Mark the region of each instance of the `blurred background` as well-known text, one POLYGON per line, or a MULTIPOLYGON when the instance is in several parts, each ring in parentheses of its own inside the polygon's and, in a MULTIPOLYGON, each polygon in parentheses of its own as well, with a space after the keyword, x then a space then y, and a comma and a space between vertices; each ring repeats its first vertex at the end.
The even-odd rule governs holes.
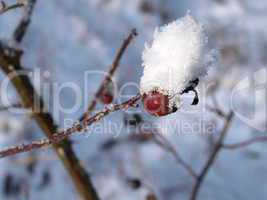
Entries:
MULTIPOLYGON (((198 106, 188 106, 180 111, 162 118, 151 117, 147 113, 134 110, 128 113, 118 112, 110 115, 89 129, 85 135, 78 135, 71 137, 75 151, 80 159, 82 164, 90 174, 100 196, 104 200, 126 200, 146 199, 147 194, 154 193, 158 199, 166 200, 189 199, 194 181, 170 153, 160 145, 145 137, 133 137, 134 133, 140 133, 139 125, 146 122, 156 126, 158 132, 162 133, 184 160, 196 171, 200 171, 210 153, 223 125, 223 120, 205 107, 215 104, 226 112, 233 108, 236 114, 227 135, 225 143, 233 143, 256 137, 266 135, 267 122, 266 118, 267 44, 267 0, 252 0, 144 0, 67 0, 45 1, 37 0, 29 29, 20 47, 24 49, 23 64, 28 69, 40 69, 42 81, 34 83, 36 88, 44 83, 60 83, 73 82, 83 89, 88 97, 81 105, 87 105, 102 81, 104 76, 92 74, 84 83, 84 72, 90 70, 107 71, 115 56, 116 52, 133 27, 139 34, 129 46, 115 75, 115 81, 119 89, 127 83, 138 83, 142 74, 141 59, 145 42, 152 40, 155 28, 184 16, 188 11, 203 23, 209 36, 210 45, 215 46, 221 53, 219 61, 199 87, 200 102, 198 106), (143 182, 140 187, 136 186, 136 182, 143 182)), ((51 149, 44 149, 0 160, 0 199, 36 199, 40 200, 55 199, 76 199, 80 198, 63 166, 51 149)), ((198 199, 207 200, 234 200, 267 199, 267 152, 266 143, 258 143, 241 149, 231 150, 221 150, 220 155, 210 170, 201 188, 198 199)), ((28 115, 16 115, 8 111, 0 111, 0 148, 24 142, 29 142, 44 136, 42 132, 28 115)), ((21 9, 16 9, 0 16, 0 39, 9 39, 22 14, 21 9)), ((83 106, 76 113, 52 113, 60 127, 66 127, 68 120, 75 120, 85 111, 83 106)), ((63 89, 59 98, 61 105, 70 106, 75 102, 75 94, 71 90, 63 89)), ((138 89, 128 84, 121 92, 125 95, 135 95, 138 89)), ((15 103, 18 97, 11 87, 8 94, 15 103)), ((55 105, 54 99, 48 99, 46 105, 55 105)), ((101 102, 96 109, 104 108, 101 102)))

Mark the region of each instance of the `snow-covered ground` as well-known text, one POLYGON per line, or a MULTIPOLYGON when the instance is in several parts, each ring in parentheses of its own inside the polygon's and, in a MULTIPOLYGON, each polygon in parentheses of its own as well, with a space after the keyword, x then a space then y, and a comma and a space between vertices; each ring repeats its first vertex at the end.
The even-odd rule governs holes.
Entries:
MULTIPOLYGON (((28 68, 41 69, 42 83, 35 83, 36 87, 46 83, 62 84, 70 82, 82 88, 84 99, 82 105, 86 105, 103 78, 99 71, 105 72, 112 62, 117 49, 132 28, 137 28, 139 35, 131 44, 124 56, 115 77, 118 87, 124 87, 123 95, 135 95, 142 73, 142 52, 146 41, 152 41, 155 27, 165 24, 185 15, 188 10, 204 24, 211 44, 219 49, 221 53, 218 65, 210 70, 209 74, 198 87, 200 102, 198 106, 189 106, 185 100, 182 111, 160 118, 152 117, 139 109, 134 109, 146 121, 154 124, 171 142, 184 159, 197 171, 201 169, 210 151, 212 138, 217 136, 222 126, 222 120, 204 108, 207 103, 211 104, 212 96, 216 96, 219 104, 226 111, 233 107, 236 114, 225 142, 231 143, 254 137, 266 135, 267 129, 266 87, 267 83, 267 25, 267 0, 204 0, 200 1, 148 0, 71 0, 43 1, 39 0, 34 11, 31 24, 22 46, 25 51, 23 58, 24 65, 28 68), (93 72, 85 78, 85 72, 93 72)), ((170 154, 151 142, 140 143, 134 142, 126 142, 108 150, 103 150, 102 144, 111 138, 122 139, 134 132, 123 125, 125 113, 119 112, 111 115, 89 129, 87 134, 72 137, 74 149, 93 179, 94 184, 103 200, 126 200, 144 199, 146 194, 153 190, 159 199, 166 200, 189 199, 193 182, 192 179, 170 154), (128 177, 139 178, 149 186, 136 190, 131 189, 124 180, 128 177)), ((79 199, 78 195, 62 165, 55 156, 52 150, 42 150, 0 160, 0 199, 37 199, 41 200, 54 199, 79 199), (13 193, 9 194, 5 187, 7 182, 13 182, 13 193)), ((266 143, 259 143, 243 149, 231 151, 223 149, 205 180, 199 195, 200 200, 234 200, 267 199, 267 152, 266 143)), ((44 136, 34 122, 25 115, 16 115, 1 111, 0 120, 0 147, 33 140, 44 136)), ((0 16, 0 38, 9 38, 21 14, 18 9, 0 16)), ((57 122, 62 127, 67 126, 67 121, 71 119, 76 120, 84 110, 83 106, 73 113, 56 112, 53 107, 59 99, 46 99, 57 122)), ((70 106, 75 102, 75 95, 71 89, 63 89, 59 100, 61 105, 70 106)), ((14 93, 9 89, 13 98, 14 93)), ((99 104, 98 109, 104 106, 99 104)))

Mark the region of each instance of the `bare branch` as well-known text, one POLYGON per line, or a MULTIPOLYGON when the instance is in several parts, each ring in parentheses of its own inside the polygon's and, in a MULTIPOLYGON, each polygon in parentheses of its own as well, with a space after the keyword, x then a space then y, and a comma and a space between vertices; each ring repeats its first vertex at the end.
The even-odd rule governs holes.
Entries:
POLYGON ((24 11, 24 13, 19 23, 15 29, 15 30, 13 34, 13 40, 19 43, 20 43, 25 35, 26 32, 31 21, 31 17, 37 0, 28 0, 27 5, 24 11))
POLYGON ((57 144, 72 135, 75 134, 82 132, 86 127, 84 126, 89 126, 94 123, 97 122, 103 118, 107 115, 111 113, 119 110, 123 110, 136 105, 137 101, 142 97, 139 94, 120 104, 113 105, 97 113, 93 116, 89 118, 87 118, 85 122, 81 123, 75 123, 72 127, 62 131, 53 134, 48 138, 41 139, 28 144, 23 144, 11 147, 8 148, 1 151, 0 152, 0 158, 13 155, 24 152, 27 152, 36 149, 47 147, 51 145, 52 144, 57 144))
POLYGON ((24 108, 20 103, 16 103, 16 104, 5 106, 0 106, 0 111, 4 111, 8 110, 12 108, 24 108))
POLYGON ((124 138, 119 139, 115 139, 111 138, 101 146, 102 149, 107 150, 111 149, 116 146, 126 142, 135 142, 139 143, 148 142, 152 142, 154 143, 164 150, 170 153, 174 157, 175 161, 185 169, 188 173, 191 176, 195 179, 198 178, 196 174, 189 164, 186 163, 181 157, 175 148, 167 139, 164 135, 156 132, 157 131, 152 130, 143 132, 140 129, 140 133, 138 132, 130 135, 124 138))
POLYGON ((117 53, 113 62, 108 72, 97 91, 93 99, 90 103, 87 109, 87 111, 80 119, 80 121, 83 121, 85 116, 90 114, 94 109, 97 103, 99 97, 111 80, 120 63, 120 61, 127 48, 131 42, 138 33, 137 33, 136 29, 132 29, 130 33, 126 39, 123 42, 117 53))
MULTIPOLYGON (((68 141, 65 140, 59 144, 53 146, 57 149, 58 155, 63 161, 73 179, 76 186, 83 198, 88 199, 98 199, 97 195, 89 178, 85 170, 81 166, 68 141)), ((33 87, 28 77, 24 75, 19 75, 21 76, 17 76, 11 80, 21 97, 22 98, 23 106, 29 108, 33 109, 34 105, 33 100, 37 100, 39 105, 43 108, 43 103, 42 99, 38 96, 33 87)), ((8 76, 14 72, 18 71, 23 69, 20 63, 20 58, 22 54, 22 51, 12 48, 5 44, 0 41, 0 64, 3 70, 8 76)), ((53 137, 53 134, 56 133, 56 126, 53 121, 52 117, 48 114, 42 113, 33 113, 33 115, 40 127, 42 128, 49 138, 53 137)), ((30 22, 30 19, 36 0, 32 0, 26 10, 24 16, 15 31, 13 35, 16 42, 21 42, 22 39, 30 22)), ((119 62, 124 52, 129 44, 136 34, 136 30, 132 30, 131 34, 129 36, 124 42, 122 46, 118 52, 114 62, 111 67, 109 71, 110 76, 112 76, 119 64, 119 62)), ((32 148, 36 148, 43 147, 43 144, 48 144, 52 141, 42 140, 29 145, 22 145, 18 147, 14 147, 8 152, 12 154, 11 152, 22 151, 22 152, 28 150, 32 148)), ((106 77, 103 84, 99 91, 101 91, 105 86, 108 82, 110 77, 106 77)), ((60 141, 66 137, 62 137, 60 141)), ((88 119, 84 120, 88 122, 88 119)))
POLYGON ((157 144, 162 148, 166 150, 173 155, 173 156, 178 164, 182 166, 188 173, 189 175, 193 177, 193 179, 197 179, 197 175, 196 173, 189 164, 184 161, 176 150, 174 146, 168 141, 166 137, 165 137, 161 134, 156 134, 154 138, 156 143, 157 144), (158 135, 159 139, 157 137, 158 135))
POLYGON ((216 107, 213 107, 209 105, 206 105, 206 107, 209 111, 214 113, 220 117, 225 118, 226 116, 226 114, 220 109, 216 107))
POLYGON ((246 140, 238 143, 228 144, 224 144, 223 143, 222 148, 230 150, 233 150, 246 147, 253 144, 258 143, 267 142, 267 136, 260 136, 262 137, 258 137, 246 140))
POLYGON ((4 1, 0 1, 0 14, 2 14, 8 11, 18 8, 24 7, 25 5, 24 3, 18 2, 14 4, 10 5, 7 5, 4 1))
POLYGON ((191 195, 190 200, 196 200, 198 194, 202 184, 205 178, 216 159, 219 153, 222 148, 222 145, 227 134, 229 128, 231 124, 234 114, 231 110, 230 112, 225 119, 225 122, 222 130, 221 131, 220 136, 217 142, 216 142, 212 152, 211 153, 208 159, 197 178, 197 179, 193 187, 193 189, 191 195))
MULTIPOLYGON (((57 126, 54 121, 52 117, 49 113, 39 112, 34 112, 35 108, 36 102, 40 108, 40 111, 44 110, 44 104, 42 98, 38 95, 33 86, 28 76, 27 75, 18 73, 19 71, 24 69, 21 65, 20 60, 22 52, 16 49, 9 47, 0 40, 0 65, 5 74, 9 77, 16 90, 21 98, 22 105, 26 108, 33 109, 32 116, 35 120, 39 126, 47 136, 49 138, 53 136, 53 134, 57 132, 57 126), (12 74, 16 74, 17 75, 12 77, 12 74)), ((82 198, 88 200, 97 200, 99 199, 91 181, 89 177, 84 168, 83 168, 71 146, 71 141, 65 140, 60 143, 53 146, 58 156, 64 164, 65 167, 68 171, 72 179, 74 184, 79 192, 82 198)))

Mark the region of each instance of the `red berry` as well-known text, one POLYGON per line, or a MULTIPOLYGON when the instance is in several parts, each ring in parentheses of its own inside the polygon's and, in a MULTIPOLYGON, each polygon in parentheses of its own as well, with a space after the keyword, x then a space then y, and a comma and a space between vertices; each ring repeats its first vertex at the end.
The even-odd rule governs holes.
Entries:
POLYGON ((161 93, 157 91, 153 91, 143 95, 143 102, 145 110, 152 115, 157 116, 163 116, 169 114, 169 100, 168 96, 161 93))
POLYGON ((113 95, 109 92, 102 92, 102 93, 99 98, 100 98, 100 101, 104 104, 108 104, 112 103, 113 99, 113 95))

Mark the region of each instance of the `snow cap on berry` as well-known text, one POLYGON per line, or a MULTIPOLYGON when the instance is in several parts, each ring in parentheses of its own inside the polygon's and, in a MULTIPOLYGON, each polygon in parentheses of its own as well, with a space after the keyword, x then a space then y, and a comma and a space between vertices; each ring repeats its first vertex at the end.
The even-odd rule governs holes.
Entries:
POLYGON ((170 106, 180 107, 180 94, 187 86, 189 82, 197 78, 200 78, 207 74, 207 69, 209 65, 213 64, 216 59, 214 56, 216 51, 208 49, 207 45, 208 39, 206 34, 202 25, 198 22, 189 14, 188 14, 182 18, 156 29, 154 34, 154 38, 151 45, 145 43, 145 49, 142 56, 144 71, 140 83, 140 90, 141 94, 145 94, 155 90, 174 98, 170 98, 170 106))

